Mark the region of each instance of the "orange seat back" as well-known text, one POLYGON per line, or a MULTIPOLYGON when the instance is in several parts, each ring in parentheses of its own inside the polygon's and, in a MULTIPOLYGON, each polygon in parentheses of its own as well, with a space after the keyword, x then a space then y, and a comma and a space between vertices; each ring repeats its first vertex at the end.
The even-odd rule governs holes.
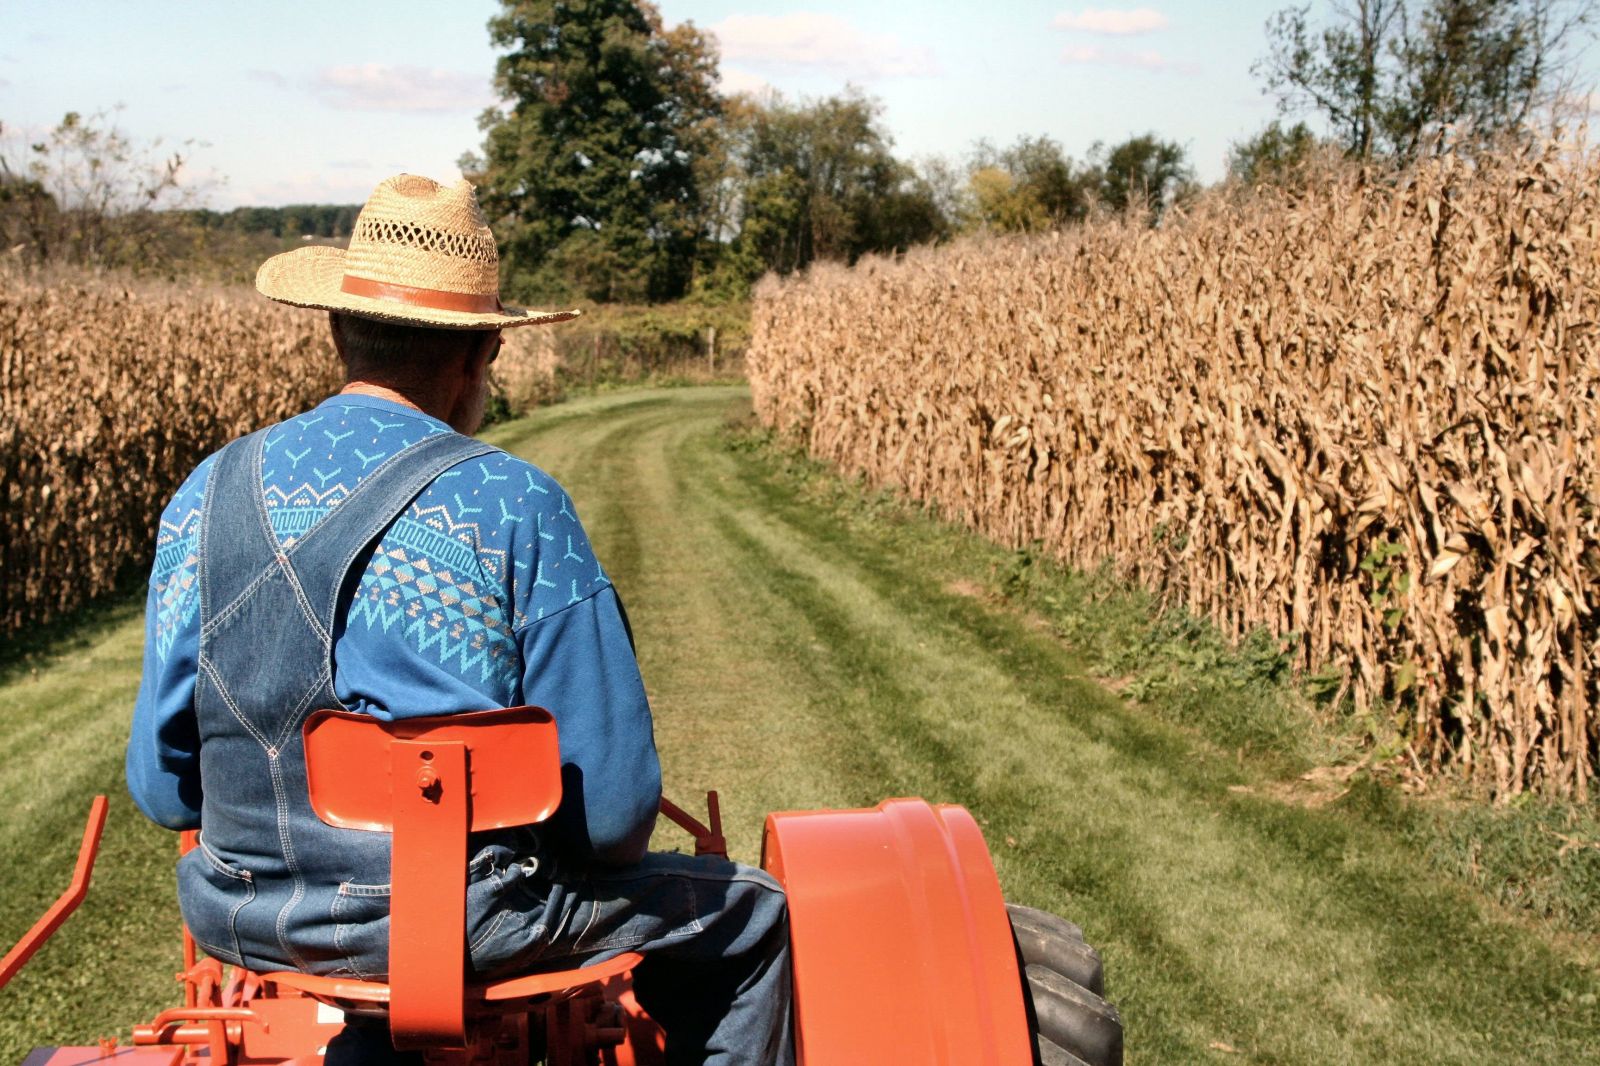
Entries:
POLYGON ((391 832, 390 1025, 396 1048, 465 1047, 465 905, 468 832, 537 823, 555 812, 561 797, 560 759, 555 722, 549 712, 535 706, 386 722, 364 714, 326 709, 309 716, 303 731, 311 806, 326 824, 347 829, 391 832))

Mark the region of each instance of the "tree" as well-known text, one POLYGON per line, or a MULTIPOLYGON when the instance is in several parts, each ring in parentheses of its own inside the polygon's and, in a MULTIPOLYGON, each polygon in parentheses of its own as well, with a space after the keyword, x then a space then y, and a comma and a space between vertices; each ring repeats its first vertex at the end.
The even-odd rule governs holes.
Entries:
POLYGON ((813 101, 791 102, 775 94, 758 101, 746 100, 723 126, 732 165, 728 173, 738 232, 725 248, 715 284, 721 288, 746 286, 767 269, 785 273, 804 268, 818 258, 852 262, 866 252, 899 250, 949 234, 950 224, 939 206, 939 192, 929 179, 892 155, 892 141, 881 122, 881 105, 852 88, 843 93, 813 101))
POLYGON ((1100 198, 1111 210, 1122 211, 1141 206, 1149 212, 1152 221, 1158 221, 1161 215, 1174 200, 1188 193, 1194 187, 1194 176, 1183 148, 1175 142, 1161 141, 1152 133, 1132 137, 1108 150, 1097 146, 1094 155, 1104 154, 1099 187, 1100 198))
POLYGON ((929 198, 934 209, 943 220, 945 229, 952 233, 962 228, 971 212, 968 184, 968 168, 942 155, 929 155, 920 158, 913 165, 917 181, 929 198))
POLYGON ((158 143, 142 147, 120 131, 106 112, 89 116, 70 111, 43 139, 18 149, 8 144, 0 154, 0 237, 8 248, 19 245, 36 261, 58 260, 104 266, 147 267, 165 254, 162 245, 172 234, 159 210, 183 205, 191 191, 181 180, 185 158, 181 153, 158 156, 158 143))
POLYGON ((1086 219, 1096 202, 1118 212, 1143 206, 1155 222, 1170 203, 1193 188, 1194 178, 1182 146, 1144 133, 1110 148, 1096 143, 1083 163, 1074 162, 1051 137, 1023 137, 1003 151, 980 141, 969 159, 964 221, 970 226, 1002 232, 1033 232, 1066 226, 1086 219))
POLYGON ((54 235, 61 227, 59 205, 39 180, 17 172, 0 157, 0 253, 30 252, 36 259, 47 259, 55 246, 54 235))
POLYGON ((492 44, 508 51, 497 60, 495 86, 509 106, 484 112, 483 201, 499 236, 507 289, 522 297, 566 288, 568 279, 580 277, 582 294, 598 300, 673 298, 685 292, 692 278, 703 219, 694 170, 696 158, 708 148, 718 110, 715 42, 688 23, 667 31, 656 8, 644 0, 502 0, 503 10, 488 22, 492 44))
POLYGON ((1481 133, 1492 134, 1523 129, 1536 110, 1548 106, 1570 90, 1566 53, 1571 36, 1593 20, 1594 6, 1590 2, 1560 3, 1553 0, 1434 0, 1421 11, 1416 33, 1407 33, 1400 43, 1400 63, 1406 75, 1402 105, 1394 116, 1404 154, 1414 154, 1428 129, 1447 124, 1468 125, 1481 133))
POLYGON ((1457 127, 1459 136, 1487 136, 1524 130, 1535 113, 1558 103, 1568 92, 1581 31, 1593 22, 1596 0, 1344 0, 1333 5, 1331 22, 1319 28, 1311 25, 1309 5, 1281 10, 1268 21, 1269 53, 1253 68, 1277 98, 1283 115, 1320 112, 1347 153, 1360 158, 1382 157, 1402 163, 1414 157, 1447 126, 1457 127))
POLYGON ((976 166, 970 171, 967 182, 966 219, 968 224, 986 230, 1008 233, 1040 231, 1048 227, 1048 219, 1042 206, 1026 187, 1010 172, 999 165, 976 166))
POLYGON ((912 246, 948 238, 954 230, 951 221, 941 210, 936 191, 916 169, 901 161, 896 161, 881 175, 877 189, 859 188, 846 206, 855 226, 849 256, 851 260, 870 252, 902 252, 912 246))
POLYGON ((1102 175, 1092 164, 1078 165, 1065 155, 1059 143, 1048 137, 1023 137, 1002 151, 980 140, 970 160, 968 181, 970 221, 984 228, 1008 232, 1029 232, 1059 227, 1085 218, 1099 191, 1102 175))
POLYGON ((1256 135, 1230 146, 1227 162, 1229 177, 1247 186, 1285 182, 1303 169, 1318 149, 1320 142, 1308 125, 1301 121, 1287 127, 1275 120, 1256 135))

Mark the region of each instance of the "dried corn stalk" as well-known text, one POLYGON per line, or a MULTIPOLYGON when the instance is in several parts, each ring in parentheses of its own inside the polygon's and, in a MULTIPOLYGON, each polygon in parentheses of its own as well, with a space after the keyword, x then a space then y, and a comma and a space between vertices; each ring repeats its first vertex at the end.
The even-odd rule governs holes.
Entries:
POLYGON ((1356 170, 1329 173, 1304 190, 1209 195, 1158 230, 1107 219, 1061 235, 971 241, 762 284, 748 361, 757 410, 768 424, 803 439, 813 454, 919 499, 1011 546, 1038 540, 1075 567, 1111 564, 1120 574, 1188 604, 1237 636, 1255 627, 1299 636, 1304 668, 1341 667, 1363 711, 1404 714, 1402 729, 1422 765, 1484 782, 1502 796, 1530 788, 1585 798, 1600 746, 1596 651, 1600 594, 1600 365, 1595 334, 1600 317, 1600 157, 1546 145, 1485 158, 1432 160, 1393 183, 1356 170))
POLYGON ((275 306, 251 292, 125 284, 84 273, 56 273, 45 279, 9 271, 0 276, 0 524, 0 633, 11 633, 63 613, 113 586, 118 576, 153 551, 156 520, 165 501, 202 457, 235 436, 298 412, 334 391, 339 381, 323 315, 275 306))

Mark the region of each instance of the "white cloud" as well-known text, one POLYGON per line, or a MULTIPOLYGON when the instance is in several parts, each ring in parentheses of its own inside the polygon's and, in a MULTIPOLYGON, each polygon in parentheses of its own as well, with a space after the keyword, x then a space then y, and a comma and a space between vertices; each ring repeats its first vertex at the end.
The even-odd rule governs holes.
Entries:
POLYGON ((1056 16, 1052 24, 1055 28, 1114 36, 1126 36, 1150 33, 1166 28, 1168 24, 1167 16, 1153 9, 1143 7, 1129 10, 1086 8, 1077 14, 1063 13, 1056 16))
POLYGON ((280 89, 287 88, 289 84, 288 79, 280 72, 264 69, 249 69, 245 72, 247 78, 274 86, 280 89))
POLYGON ((723 95, 730 96, 743 93, 759 96, 772 90, 773 86, 765 79, 751 72, 735 67, 721 66, 720 71, 720 91, 723 95))
POLYGON ((0 119, 0 140, 12 141, 25 146, 47 139, 54 127, 47 124, 8 122, 0 119))
POLYGON ((1566 121, 1586 121, 1600 114, 1600 91, 1586 93, 1565 93, 1557 96, 1553 103, 1552 109, 1558 119, 1566 121))
POLYGON ((311 84, 312 92, 327 105, 336 109, 419 113, 474 111, 496 103, 489 81, 481 76, 434 68, 369 63, 364 65, 331 67, 318 72, 311 84))
MULTIPOLYGON (((224 199, 231 205, 280 205, 294 203, 364 203, 383 174, 369 179, 334 175, 324 172, 301 171, 277 178, 258 181, 236 188, 229 188, 224 199)), ((455 178, 454 174, 446 176, 449 181, 455 178)))
POLYGON ((1173 61, 1155 50, 1109 50, 1096 46, 1068 46, 1062 53, 1063 62, 1072 65, 1102 65, 1156 71, 1168 70, 1183 74, 1198 74, 1202 68, 1196 63, 1173 61))
POLYGON ((710 28, 720 42, 722 56, 777 73, 826 72, 864 81, 884 78, 929 75, 940 72, 932 52, 927 48, 902 44, 896 35, 867 33, 838 15, 811 12, 797 12, 781 15, 732 15, 710 28))

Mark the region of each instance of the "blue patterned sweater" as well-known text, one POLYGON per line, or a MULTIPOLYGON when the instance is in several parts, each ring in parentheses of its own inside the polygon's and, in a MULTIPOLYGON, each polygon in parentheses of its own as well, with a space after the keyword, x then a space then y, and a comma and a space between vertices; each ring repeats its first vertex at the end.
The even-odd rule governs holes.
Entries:
MULTIPOLYGON (((582 796, 566 796, 555 823, 568 849, 609 862, 630 862, 643 852, 659 803, 660 773, 649 711, 621 604, 591 547, 568 494, 540 469, 501 451, 460 463, 437 478, 387 530, 373 552, 335 636, 335 692, 346 706, 386 719, 532 704, 548 707, 557 718, 562 761, 584 785, 582 796)), ((188 477, 161 516, 147 603, 144 667, 125 764, 130 793, 149 818, 172 829, 198 827, 200 811, 198 743, 193 704, 199 649, 198 537, 211 457, 188 477)), ((272 528, 282 545, 292 544, 387 458, 429 434, 451 431, 445 423, 400 404, 367 396, 340 395, 272 429, 265 444, 263 493, 272 528)))

